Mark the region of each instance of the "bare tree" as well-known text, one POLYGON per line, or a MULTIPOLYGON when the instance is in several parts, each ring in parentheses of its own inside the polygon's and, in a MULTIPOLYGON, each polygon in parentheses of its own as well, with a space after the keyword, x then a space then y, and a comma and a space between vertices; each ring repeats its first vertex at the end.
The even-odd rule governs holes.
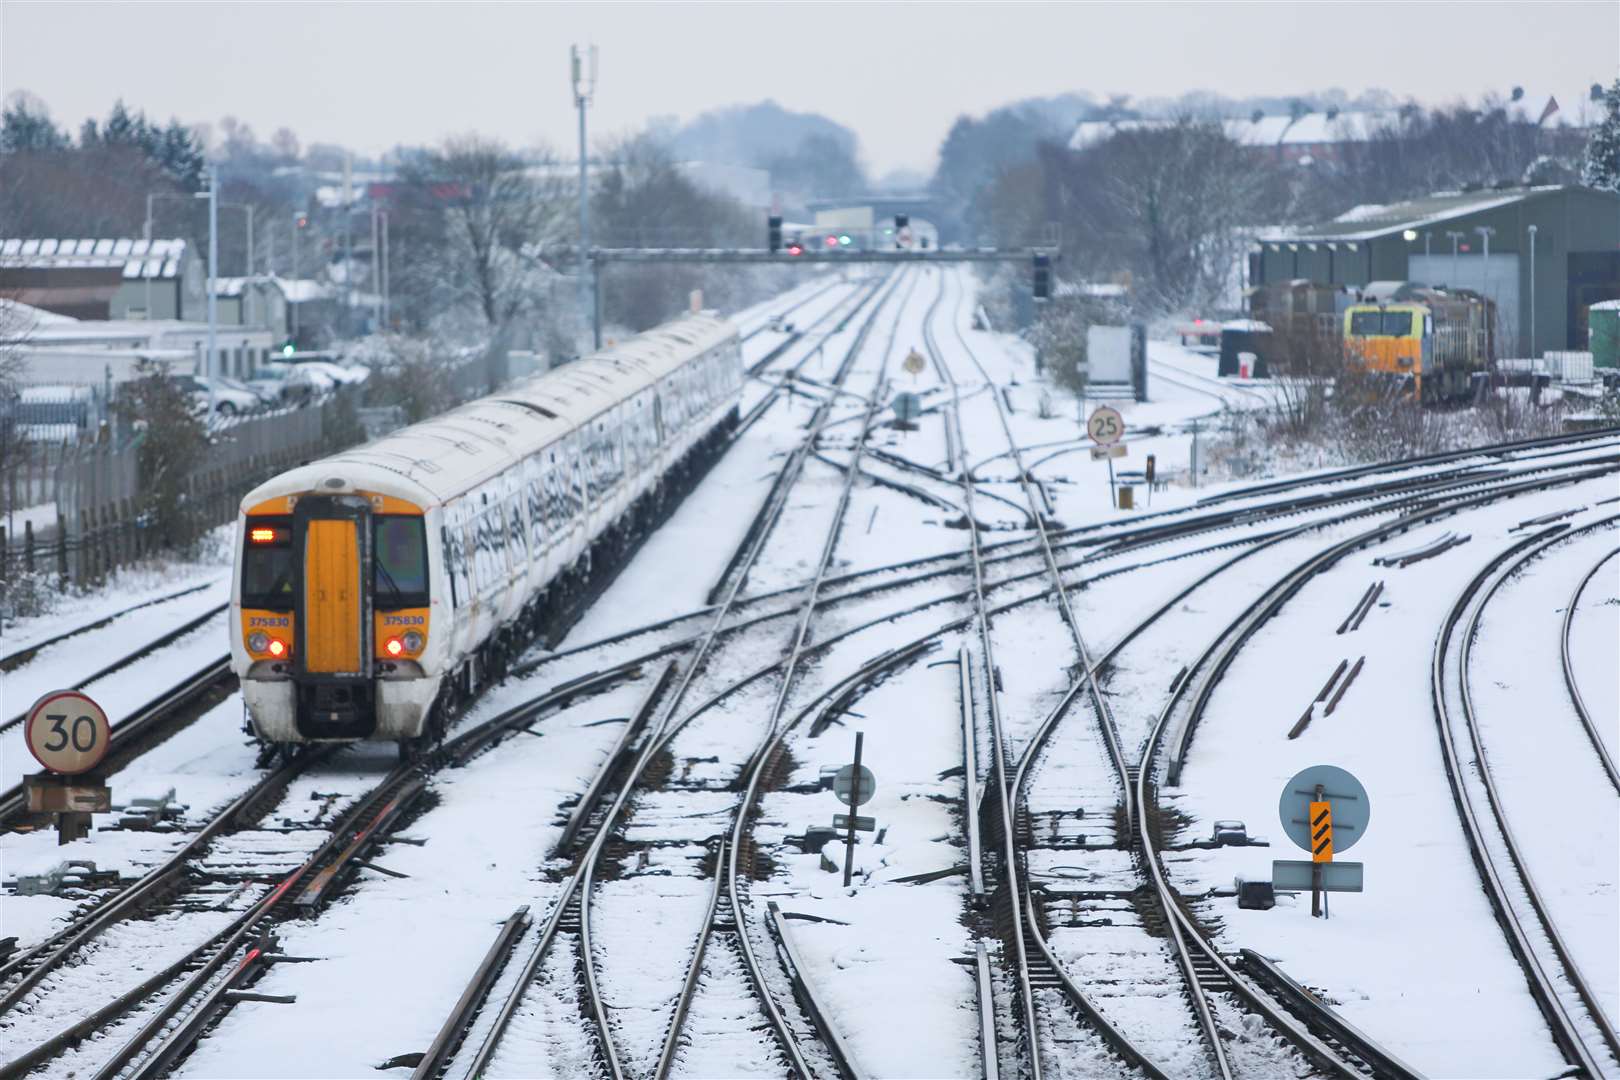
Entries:
POLYGON ((425 318, 462 306, 477 313, 489 335, 498 335, 521 315, 531 311, 544 290, 535 288, 536 263, 521 252, 572 239, 572 182, 553 154, 544 150, 522 156, 498 140, 471 135, 456 137, 405 162, 400 169, 401 186, 392 223, 402 252, 397 288, 425 318))

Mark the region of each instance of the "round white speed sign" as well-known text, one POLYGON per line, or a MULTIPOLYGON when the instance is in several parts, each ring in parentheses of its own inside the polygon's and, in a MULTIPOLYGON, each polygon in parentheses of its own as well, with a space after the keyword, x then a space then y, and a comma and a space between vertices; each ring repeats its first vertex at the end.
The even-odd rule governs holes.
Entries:
POLYGON ((1125 425, 1121 414, 1112 407, 1102 406, 1092 412, 1087 422, 1088 437, 1100 445, 1107 446, 1119 443, 1125 432, 1125 425))
POLYGON ((60 774, 75 775, 91 771, 103 760, 110 746, 110 725, 105 711, 89 697, 76 691, 55 691, 42 696, 28 712, 25 724, 25 737, 30 752, 47 770, 60 774))

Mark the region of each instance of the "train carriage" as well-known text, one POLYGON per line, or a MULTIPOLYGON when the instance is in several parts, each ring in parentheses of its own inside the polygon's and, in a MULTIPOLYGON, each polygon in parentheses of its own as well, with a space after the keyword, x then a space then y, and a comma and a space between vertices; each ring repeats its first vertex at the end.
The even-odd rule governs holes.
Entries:
POLYGON ((742 375, 739 337, 732 325, 711 314, 695 314, 380 439, 285 473, 253 490, 242 502, 236 545, 231 652, 253 733, 271 745, 386 738, 412 750, 441 733, 448 711, 494 674, 546 619, 559 596, 588 575, 593 548, 623 537, 662 494, 672 475, 690 468, 735 422, 742 375))

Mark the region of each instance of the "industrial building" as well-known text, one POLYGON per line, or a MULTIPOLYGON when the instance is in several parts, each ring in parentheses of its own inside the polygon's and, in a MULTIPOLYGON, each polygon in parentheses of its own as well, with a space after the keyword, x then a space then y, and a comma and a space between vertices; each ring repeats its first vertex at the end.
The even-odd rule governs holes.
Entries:
POLYGON ((1375 281, 1403 281, 1474 290, 1496 302, 1498 355, 1536 357, 1548 350, 1588 349, 1588 313, 1591 305, 1620 297, 1620 194, 1575 186, 1497 188, 1436 194, 1396 204, 1359 206, 1331 221, 1307 227, 1271 230, 1261 235, 1247 260, 1250 285, 1295 281, 1345 286, 1351 291, 1375 281))

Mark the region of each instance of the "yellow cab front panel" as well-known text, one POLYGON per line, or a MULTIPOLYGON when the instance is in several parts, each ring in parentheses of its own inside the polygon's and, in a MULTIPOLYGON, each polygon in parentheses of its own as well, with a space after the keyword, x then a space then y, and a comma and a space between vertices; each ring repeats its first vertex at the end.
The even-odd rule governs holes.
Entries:
POLYGON ((370 737, 376 726, 372 655, 371 589, 364 570, 370 565, 372 505, 365 495, 302 495, 292 509, 298 576, 293 675, 297 688, 297 727, 305 738, 352 739, 370 737))
POLYGON ((351 520, 310 520, 304 532, 303 604, 307 649, 304 670, 314 673, 360 674, 362 670, 361 653, 361 615, 360 540, 357 523, 351 520))

